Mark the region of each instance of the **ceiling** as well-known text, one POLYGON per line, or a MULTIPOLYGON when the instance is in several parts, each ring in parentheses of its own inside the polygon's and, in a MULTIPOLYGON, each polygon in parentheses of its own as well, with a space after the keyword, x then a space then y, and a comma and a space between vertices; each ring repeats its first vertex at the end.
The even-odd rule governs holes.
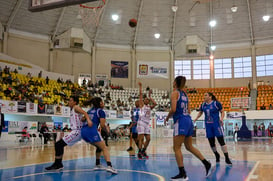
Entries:
MULTIPOLYGON (((272 15, 273 0, 211 0, 212 4, 207 0, 200 0, 200 3, 195 0, 106 0, 105 9, 104 7, 98 27, 89 25, 84 28, 89 37, 97 43, 123 45, 166 47, 174 46, 189 35, 197 35, 206 42, 212 41, 215 44, 235 43, 242 42, 254 43, 258 40, 264 40, 273 39, 273 16, 269 21, 265 22, 262 17, 266 14, 272 15), (128 21, 132 18, 138 19, 138 24, 136 28, 132 28, 128 26, 128 21), (210 19, 214 19, 218 22, 215 27, 211 28, 209 24, 210 19), (115 23, 111 17, 114 13, 119 15, 120 19, 115 23), (231 10, 232 5, 236 5, 239 9, 234 14, 231 10), (171 7, 177 3, 178 9, 175 14, 171 7), (154 33, 160 33, 160 39, 154 39, 154 33)), ((77 18, 79 14, 79 5, 72 6, 39 12, 32 12, 28 11, 28 0, 0 0, 0 22, 7 28, 38 34, 51 36, 60 34, 73 27, 79 28, 83 27, 81 19, 77 18)), ((85 4, 93 7, 95 2, 85 4)))

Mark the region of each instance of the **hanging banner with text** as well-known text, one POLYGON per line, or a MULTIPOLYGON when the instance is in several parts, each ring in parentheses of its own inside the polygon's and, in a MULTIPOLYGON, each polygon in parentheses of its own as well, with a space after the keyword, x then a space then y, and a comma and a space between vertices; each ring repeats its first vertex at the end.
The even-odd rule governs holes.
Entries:
POLYGON ((168 112, 155 112, 156 118, 156 124, 159 125, 164 125, 164 121, 168 114, 168 112))
POLYGON ((168 79, 169 77, 169 62, 152 62, 138 61, 137 64, 137 78, 163 78, 168 79))

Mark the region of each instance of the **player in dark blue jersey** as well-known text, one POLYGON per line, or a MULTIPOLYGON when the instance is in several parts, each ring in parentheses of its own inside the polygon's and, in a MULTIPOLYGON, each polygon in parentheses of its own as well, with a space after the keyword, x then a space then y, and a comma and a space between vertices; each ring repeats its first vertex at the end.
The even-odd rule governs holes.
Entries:
POLYGON ((127 151, 131 151, 133 150, 132 146, 132 142, 131 139, 134 140, 135 143, 138 148, 138 141, 137 137, 138 139, 137 126, 137 122, 139 119, 140 111, 139 104, 139 100, 138 100, 136 101, 135 102, 135 107, 131 112, 131 120, 132 120, 129 127, 131 133, 130 136, 130 146, 128 150, 127 148, 127 151))
POLYGON ((224 140, 224 135, 222 127, 223 125, 223 121, 225 114, 221 104, 212 93, 209 92, 204 94, 204 103, 201 104, 199 112, 194 122, 199 119, 204 111, 205 117, 205 118, 206 135, 209 141, 211 148, 215 155, 216 159, 216 163, 220 163, 220 156, 218 152, 217 151, 215 143, 215 137, 217 137, 217 139, 225 156, 225 160, 226 164, 230 165, 232 164, 229 158, 228 154, 227 147, 224 140), (221 115, 221 117, 219 117, 219 112, 221 115))
MULTIPOLYGON (((98 129, 99 125, 102 129, 104 129, 106 120, 106 115, 103 109, 104 105, 104 104, 101 98, 97 97, 96 97, 91 100, 92 105, 93 103, 93 108, 90 109, 87 113, 90 119, 93 123, 93 127, 90 127, 86 124, 82 126, 81 133, 82 139, 83 139, 87 142, 93 145, 97 148, 96 151, 96 163, 95 170, 100 170, 105 168, 100 164, 100 157, 102 151, 107 164, 107 168, 106 166, 105 170, 115 174, 117 174, 117 170, 115 170, 112 166, 110 159, 110 155, 108 149, 99 132, 98 129)), ((89 121, 88 119, 87 124, 89 121)))
POLYGON ((169 113, 164 122, 165 126, 171 116, 173 116, 174 122, 174 127, 173 148, 175 155, 176 159, 179 170, 179 174, 171 178, 173 180, 188 180, 186 172, 184 168, 182 150, 181 152, 181 147, 183 143, 188 151, 189 151, 202 161, 205 167, 206 171, 206 176, 209 176, 212 170, 212 164, 206 160, 199 150, 195 148, 192 144, 193 124, 190 116, 190 112, 189 101, 187 95, 183 90, 187 79, 183 76, 179 76, 174 79, 173 86, 174 89, 171 95, 171 109, 169 113))

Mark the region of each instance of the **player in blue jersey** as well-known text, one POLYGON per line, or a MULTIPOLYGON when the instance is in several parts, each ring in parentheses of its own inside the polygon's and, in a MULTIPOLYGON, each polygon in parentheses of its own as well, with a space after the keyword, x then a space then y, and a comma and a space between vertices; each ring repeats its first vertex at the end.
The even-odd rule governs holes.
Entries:
MULTIPOLYGON (((103 152, 104 157, 107 163, 106 171, 110 172, 114 174, 117 174, 117 170, 115 170, 112 166, 110 159, 110 155, 105 143, 102 138, 100 133, 98 130, 99 125, 102 129, 104 129, 106 120, 106 115, 103 109, 104 108, 104 104, 101 98, 97 97, 96 97, 91 100, 91 102, 93 106, 87 113, 90 119, 93 123, 93 127, 90 127, 86 124, 82 126, 81 133, 82 139, 83 139, 87 142, 93 145, 97 148, 96 151, 96 166, 93 168, 96 170, 100 170, 105 168, 100 164, 100 160, 101 152, 103 152)), ((89 120, 87 120, 88 124, 89 120)))
POLYGON ((137 137, 138 139, 137 127, 137 123, 139 118, 140 112, 139 104, 139 100, 138 100, 136 101, 135 102, 135 107, 131 112, 131 120, 132 120, 130 124, 130 127, 129 128, 131 133, 130 138, 130 146, 128 150, 127 148, 127 151, 131 151, 133 150, 132 145, 131 139, 133 139, 137 147, 138 147, 138 141, 137 137))
POLYGON ((220 156, 218 152, 217 151, 215 143, 215 137, 217 137, 217 139, 225 156, 225 160, 226 164, 231 165, 232 165, 228 155, 227 147, 224 140, 224 135, 222 127, 223 125, 223 121, 225 114, 221 104, 212 93, 209 92, 204 94, 204 103, 201 104, 199 112, 194 122, 199 119, 204 111, 205 117, 205 118, 206 135, 210 144, 210 146, 215 155, 216 159, 216 163, 220 163, 220 156), (219 117, 219 112, 221 115, 221 117, 219 117))
POLYGON ((179 174, 171 178, 171 180, 188 180, 186 172, 184 168, 182 150, 181 152, 181 147, 183 143, 188 151, 189 151, 202 161, 205 167, 206 171, 206 176, 209 176, 212 170, 212 164, 206 160, 199 150, 195 148, 192 144, 193 125, 192 120, 190 116, 190 112, 189 101, 187 95, 183 90, 187 79, 183 76, 179 76, 174 79, 173 86, 174 89, 171 95, 171 109, 169 113, 164 122, 165 126, 171 116, 173 115, 174 125, 173 148, 179 170, 179 174))

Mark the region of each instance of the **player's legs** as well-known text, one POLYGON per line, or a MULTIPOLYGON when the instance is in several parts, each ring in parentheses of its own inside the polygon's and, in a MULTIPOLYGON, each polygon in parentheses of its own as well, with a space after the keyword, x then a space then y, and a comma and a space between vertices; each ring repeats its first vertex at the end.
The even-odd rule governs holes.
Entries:
POLYGON ((192 145, 192 136, 187 136, 189 137, 185 137, 184 142, 186 149, 192 153, 194 155, 200 160, 201 160, 205 167, 206 171, 206 176, 209 176, 212 170, 212 168, 211 163, 206 160, 199 150, 192 145))
POLYGON ((132 132, 130 132, 130 138, 129 143, 130 141, 129 145, 129 149, 128 147, 127 151, 132 151, 133 150, 132 145, 133 138, 132 137, 132 132))
POLYGON ((112 173, 117 174, 117 170, 115 170, 112 166, 112 164, 110 160, 110 155, 107 147, 106 146, 104 141, 100 141, 100 142, 91 143, 94 145, 98 148, 96 151, 96 163, 97 165, 97 160, 99 160, 100 154, 101 150, 102 151, 105 159, 107 163, 107 168, 106 170, 112 173))
POLYGON ((141 159, 142 157, 142 148, 144 140, 144 133, 142 134, 138 134, 138 146, 139 150, 138 153, 138 158, 141 159))
POLYGON ((220 161, 220 155, 217 151, 217 148, 215 144, 215 137, 212 137, 208 138, 209 143, 212 150, 215 155, 216 161, 216 163, 219 163, 220 161))
POLYGON ((226 144, 225 145, 224 137, 222 136, 218 137, 217 138, 218 142, 221 146, 221 148, 225 156, 225 160, 226 164, 231 165, 232 163, 229 158, 229 157, 226 144))

